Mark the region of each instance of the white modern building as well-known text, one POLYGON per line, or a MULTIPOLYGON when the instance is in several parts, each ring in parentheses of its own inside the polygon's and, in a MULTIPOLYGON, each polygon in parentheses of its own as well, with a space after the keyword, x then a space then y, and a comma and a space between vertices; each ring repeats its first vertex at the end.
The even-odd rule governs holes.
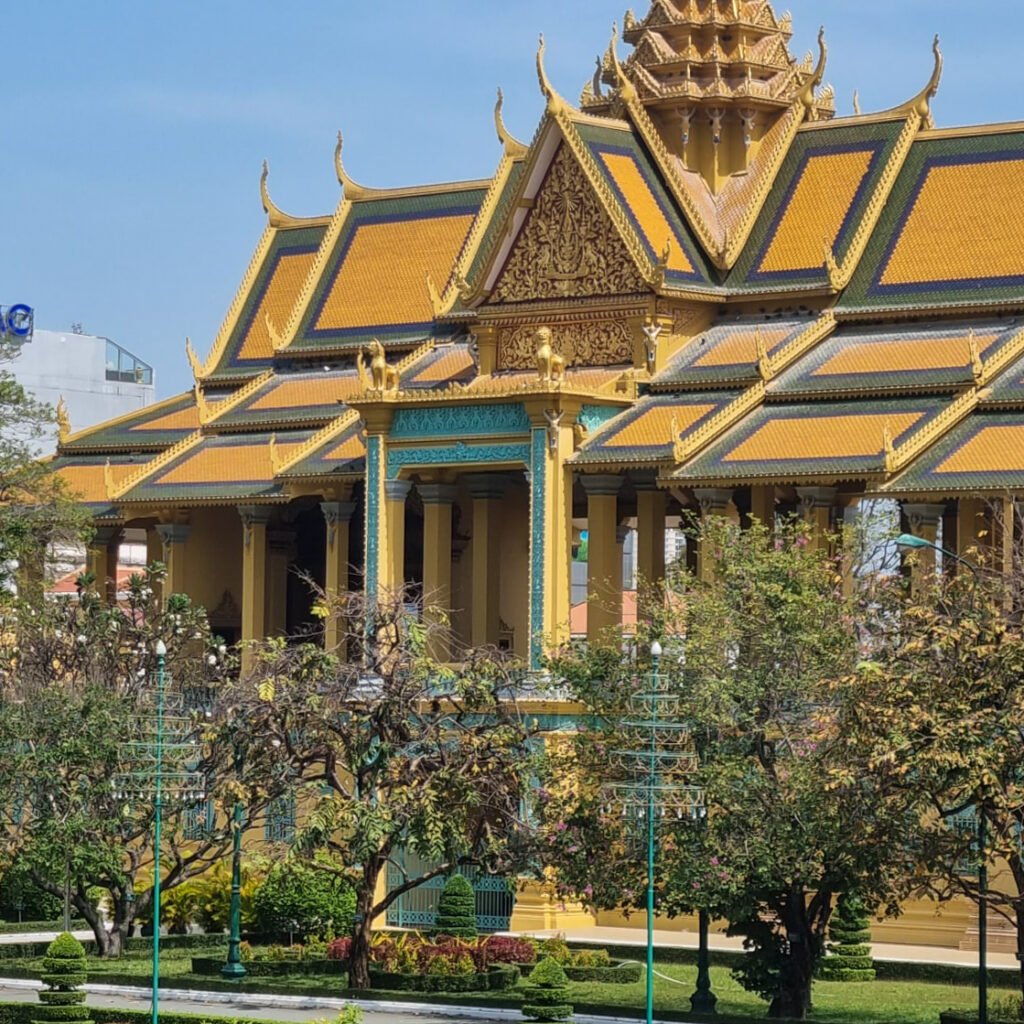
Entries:
MULTIPOLYGON (((41 401, 54 406, 63 397, 72 429, 76 431, 139 409, 152 403, 156 399, 153 368, 108 338, 70 331, 62 332, 36 328, 31 337, 16 346, 17 355, 2 368, 11 372, 19 383, 41 401)), ((52 443, 44 446, 47 452, 54 450, 56 443, 56 430, 52 443)))

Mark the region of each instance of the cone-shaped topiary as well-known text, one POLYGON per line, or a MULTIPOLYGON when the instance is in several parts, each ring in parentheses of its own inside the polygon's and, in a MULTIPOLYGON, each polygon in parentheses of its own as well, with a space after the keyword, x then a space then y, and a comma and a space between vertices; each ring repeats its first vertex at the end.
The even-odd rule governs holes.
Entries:
POLYGON ((436 932, 455 937, 466 938, 473 938, 477 936, 475 905, 475 893, 469 881, 462 874, 453 874, 446 883, 439 901, 435 927, 436 932))
POLYGON ((70 1022, 91 1024, 88 1009, 84 1004, 87 993, 78 989, 86 982, 86 958, 83 946, 70 933, 63 933, 50 944, 44 959, 41 979, 48 988, 39 992, 40 1007, 32 1024, 64 1024, 70 1022))
POLYGON ((522 1007, 522 1013, 526 1018, 544 1022, 566 1021, 572 1018, 573 1006, 567 1000, 568 979, 561 965, 554 958, 547 956, 532 971, 527 981, 527 988, 522 1007))
POLYGON ((829 937, 828 954, 822 962, 819 974, 823 980, 858 982, 874 980, 876 975, 870 949, 870 920, 859 897, 853 894, 844 894, 839 897, 836 909, 829 924, 829 937))

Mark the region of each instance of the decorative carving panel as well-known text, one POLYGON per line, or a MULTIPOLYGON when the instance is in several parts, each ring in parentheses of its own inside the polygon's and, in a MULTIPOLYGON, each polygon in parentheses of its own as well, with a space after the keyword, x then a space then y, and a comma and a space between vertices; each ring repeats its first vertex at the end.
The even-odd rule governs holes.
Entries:
POLYGON ((491 302, 514 302, 565 297, 585 297, 619 295, 649 290, 627 249, 568 148, 563 146, 557 154, 520 237, 512 251, 491 296, 491 302))
MULTIPOLYGON (((597 320, 565 323, 545 322, 552 332, 552 349, 563 356, 567 366, 604 366, 631 363, 633 358, 633 343, 625 321, 597 320)), ((499 332, 498 364, 501 369, 530 369, 536 366, 536 334, 539 324, 508 326, 499 332)))

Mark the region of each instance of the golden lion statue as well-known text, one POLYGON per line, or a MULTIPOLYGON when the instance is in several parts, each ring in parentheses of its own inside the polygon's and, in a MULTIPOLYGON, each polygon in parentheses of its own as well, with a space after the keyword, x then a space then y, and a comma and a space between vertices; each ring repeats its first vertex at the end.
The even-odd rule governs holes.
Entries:
POLYGON ((551 328, 545 327, 540 327, 535 334, 536 348, 536 362, 538 373, 542 381, 549 382, 559 382, 563 380, 565 375, 565 358, 553 349, 551 328))
POLYGON ((357 370, 361 384, 365 389, 383 393, 397 391, 399 383, 399 374, 397 368, 388 364, 384 347, 379 340, 373 339, 367 347, 367 352, 370 358, 369 376, 368 376, 363 351, 359 352, 357 356, 357 370))

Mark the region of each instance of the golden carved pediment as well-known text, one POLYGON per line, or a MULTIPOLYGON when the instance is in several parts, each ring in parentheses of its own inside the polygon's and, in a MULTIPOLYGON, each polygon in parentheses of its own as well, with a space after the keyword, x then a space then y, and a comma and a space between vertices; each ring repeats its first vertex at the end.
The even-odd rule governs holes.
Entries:
POLYGON ((519 237, 491 294, 490 302, 505 303, 541 299, 609 296, 635 293, 649 290, 627 249, 568 147, 563 145, 558 152, 519 237))
MULTIPOLYGON (((604 320, 589 319, 581 321, 550 323, 551 348, 561 354, 568 367, 620 365, 631 362, 633 357, 633 345, 627 324, 622 320, 604 320)), ((520 324, 502 327, 498 336, 498 364, 500 369, 529 369, 535 366, 537 324, 520 324)))

